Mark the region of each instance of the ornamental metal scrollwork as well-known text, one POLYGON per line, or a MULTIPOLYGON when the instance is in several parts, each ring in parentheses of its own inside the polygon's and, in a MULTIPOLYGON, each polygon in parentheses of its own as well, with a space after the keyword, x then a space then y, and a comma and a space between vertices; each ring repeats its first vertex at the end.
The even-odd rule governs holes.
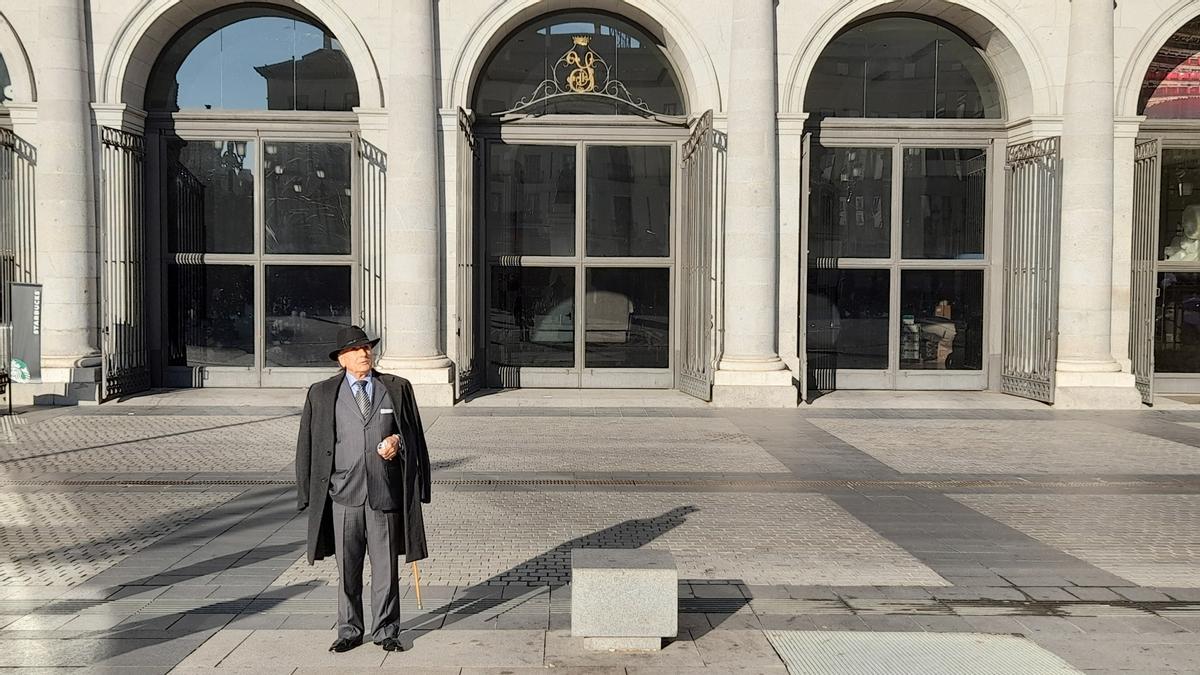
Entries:
POLYGON ((529 95, 519 100, 513 108, 494 114, 500 116, 523 112, 534 107, 559 98, 588 96, 606 99, 624 104, 650 115, 656 114, 643 99, 633 95, 624 83, 612 76, 611 68, 604 58, 590 47, 591 38, 587 36, 573 36, 571 48, 560 57, 553 67, 551 77, 540 82, 529 95))

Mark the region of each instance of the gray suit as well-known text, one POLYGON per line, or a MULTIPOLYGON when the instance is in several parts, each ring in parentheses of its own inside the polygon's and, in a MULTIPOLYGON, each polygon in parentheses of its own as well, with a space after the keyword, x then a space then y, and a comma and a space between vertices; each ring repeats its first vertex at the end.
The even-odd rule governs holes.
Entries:
POLYGON ((373 616, 371 639, 376 642, 398 635, 400 618, 398 583, 398 558, 404 551, 402 515, 389 490, 379 488, 371 478, 377 464, 384 464, 384 474, 392 470, 389 465, 402 463, 403 446, 395 460, 387 461, 378 456, 376 446, 382 439, 397 432, 399 411, 394 409, 388 389, 375 378, 370 409, 365 420, 362 416, 349 383, 344 380, 338 392, 335 407, 336 438, 328 492, 332 501, 335 553, 339 569, 338 638, 362 638, 364 631, 362 599, 364 557, 369 554, 372 568, 371 589, 373 616))

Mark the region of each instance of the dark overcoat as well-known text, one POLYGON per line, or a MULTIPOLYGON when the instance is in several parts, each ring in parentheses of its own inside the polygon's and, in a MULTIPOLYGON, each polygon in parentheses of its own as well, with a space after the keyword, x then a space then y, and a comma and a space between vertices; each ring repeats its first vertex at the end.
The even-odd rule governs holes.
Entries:
MULTIPOLYGON (((394 405, 395 432, 401 436, 400 456, 388 462, 374 453, 367 453, 369 491, 381 486, 391 493, 393 503, 401 505, 404 534, 400 545, 408 563, 423 559, 428 556, 421 504, 431 501, 431 481, 428 451, 412 386, 406 379, 393 375, 375 372, 376 384, 385 386, 394 405)), ((307 560, 311 564, 335 553, 332 507, 329 490, 336 436, 335 408, 338 391, 345 379, 344 371, 331 378, 313 385, 309 389, 303 411, 297 443, 296 464, 297 505, 300 510, 308 509, 307 560)))

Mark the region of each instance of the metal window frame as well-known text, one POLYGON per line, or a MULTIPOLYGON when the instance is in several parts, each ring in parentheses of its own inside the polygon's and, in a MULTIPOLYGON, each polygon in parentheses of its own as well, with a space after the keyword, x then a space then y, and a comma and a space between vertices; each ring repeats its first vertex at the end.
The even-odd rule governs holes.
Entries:
MULTIPOLYGON (((940 390, 987 390, 991 376, 992 323, 999 320, 996 309, 1003 304, 995 297, 994 278, 1000 273, 996 268, 1002 256, 996 249, 996 232, 1001 228, 997 221, 997 195, 1003 194, 1004 176, 1001 154, 1007 135, 1000 120, 958 120, 844 119, 830 118, 807 126, 803 176, 810 181, 813 145, 829 148, 890 148, 892 152, 890 249, 888 258, 836 258, 836 269, 889 269, 889 351, 887 369, 837 369, 833 376, 839 389, 940 390), (983 258, 970 260, 907 259, 902 256, 903 159, 905 149, 982 149, 986 154, 987 177, 985 184, 983 258), (900 368, 900 333, 899 316, 901 275, 908 270, 978 270, 982 272, 984 326, 982 340, 983 357, 980 371, 917 370, 900 368)), ((804 214, 803 250, 808 251, 808 211, 811 200, 806 198, 801 205, 804 214)), ((801 288, 805 289, 810 260, 807 254, 801 256, 801 288)), ((805 195, 811 194, 808 182, 801 187, 805 195)), ((799 334, 806 335, 806 325, 801 322, 799 334)), ((807 298, 801 295, 800 302, 807 303, 807 298)))
MULTIPOLYGON (((492 296, 492 268, 499 266, 574 268, 575 331, 574 338, 575 362, 572 367, 518 367, 501 371, 490 362, 487 338, 482 356, 488 387, 501 387, 516 381, 522 386, 561 388, 671 388, 675 386, 680 309, 678 272, 680 171, 679 159, 683 144, 690 135, 688 127, 668 126, 660 122, 616 116, 587 116, 583 123, 578 115, 549 115, 544 117, 475 125, 474 132, 480 151, 479 174, 486 178, 490 146, 497 143, 516 145, 545 145, 576 148, 574 254, 570 256, 492 256, 486 250, 486 210, 478 215, 479 259, 483 278, 480 282, 483 302, 492 296), (670 148, 672 202, 669 220, 671 230, 669 255, 660 257, 614 257, 588 256, 586 250, 586 169, 587 149, 594 146, 662 146, 670 148), (668 269, 669 299, 668 368, 587 368, 586 363, 586 319, 585 310, 587 270, 595 268, 668 269)), ((485 318, 478 333, 485 337, 490 331, 490 322, 485 318)), ((480 178, 480 194, 486 194, 486 181, 480 178)))
MULTIPOLYGON (((266 363, 266 268, 271 265, 344 266, 350 269, 350 317, 362 320, 364 315, 363 167, 356 115, 341 113, 256 112, 252 113, 224 112, 219 116, 203 113, 152 113, 147 120, 147 135, 155 138, 153 184, 146 187, 164 196, 169 187, 164 158, 168 148, 163 139, 171 137, 186 141, 246 141, 256 144, 254 164, 254 252, 241 254, 216 253, 176 254, 170 251, 165 228, 169 220, 168 200, 158 197, 158 208, 150 210, 147 226, 159 232, 158 245, 151 255, 152 272, 159 278, 159 288, 167 288, 168 267, 182 263, 249 266, 254 267, 254 366, 171 366, 164 357, 159 365, 162 381, 169 386, 296 387, 309 385, 315 377, 328 374, 333 367, 291 367, 271 366, 266 363), (289 143, 308 142, 341 144, 348 148, 351 183, 351 253, 334 255, 272 254, 265 253, 265 147, 268 142, 289 143)), ((165 293, 157 293, 158 307, 151 309, 161 323, 156 348, 168 344, 169 301, 165 293)))

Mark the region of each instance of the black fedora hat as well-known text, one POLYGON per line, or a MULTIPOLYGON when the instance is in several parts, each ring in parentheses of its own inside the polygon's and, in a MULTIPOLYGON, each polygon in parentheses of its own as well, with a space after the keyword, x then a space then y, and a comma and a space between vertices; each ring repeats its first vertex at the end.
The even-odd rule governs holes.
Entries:
POLYGON ((369 339, 364 330, 357 325, 339 328, 336 343, 338 347, 329 353, 331 360, 337 360, 339 354, 343 351, 364 346, 369 346, 373 348, 380 340, 377 338, 373 340, 369 339))

